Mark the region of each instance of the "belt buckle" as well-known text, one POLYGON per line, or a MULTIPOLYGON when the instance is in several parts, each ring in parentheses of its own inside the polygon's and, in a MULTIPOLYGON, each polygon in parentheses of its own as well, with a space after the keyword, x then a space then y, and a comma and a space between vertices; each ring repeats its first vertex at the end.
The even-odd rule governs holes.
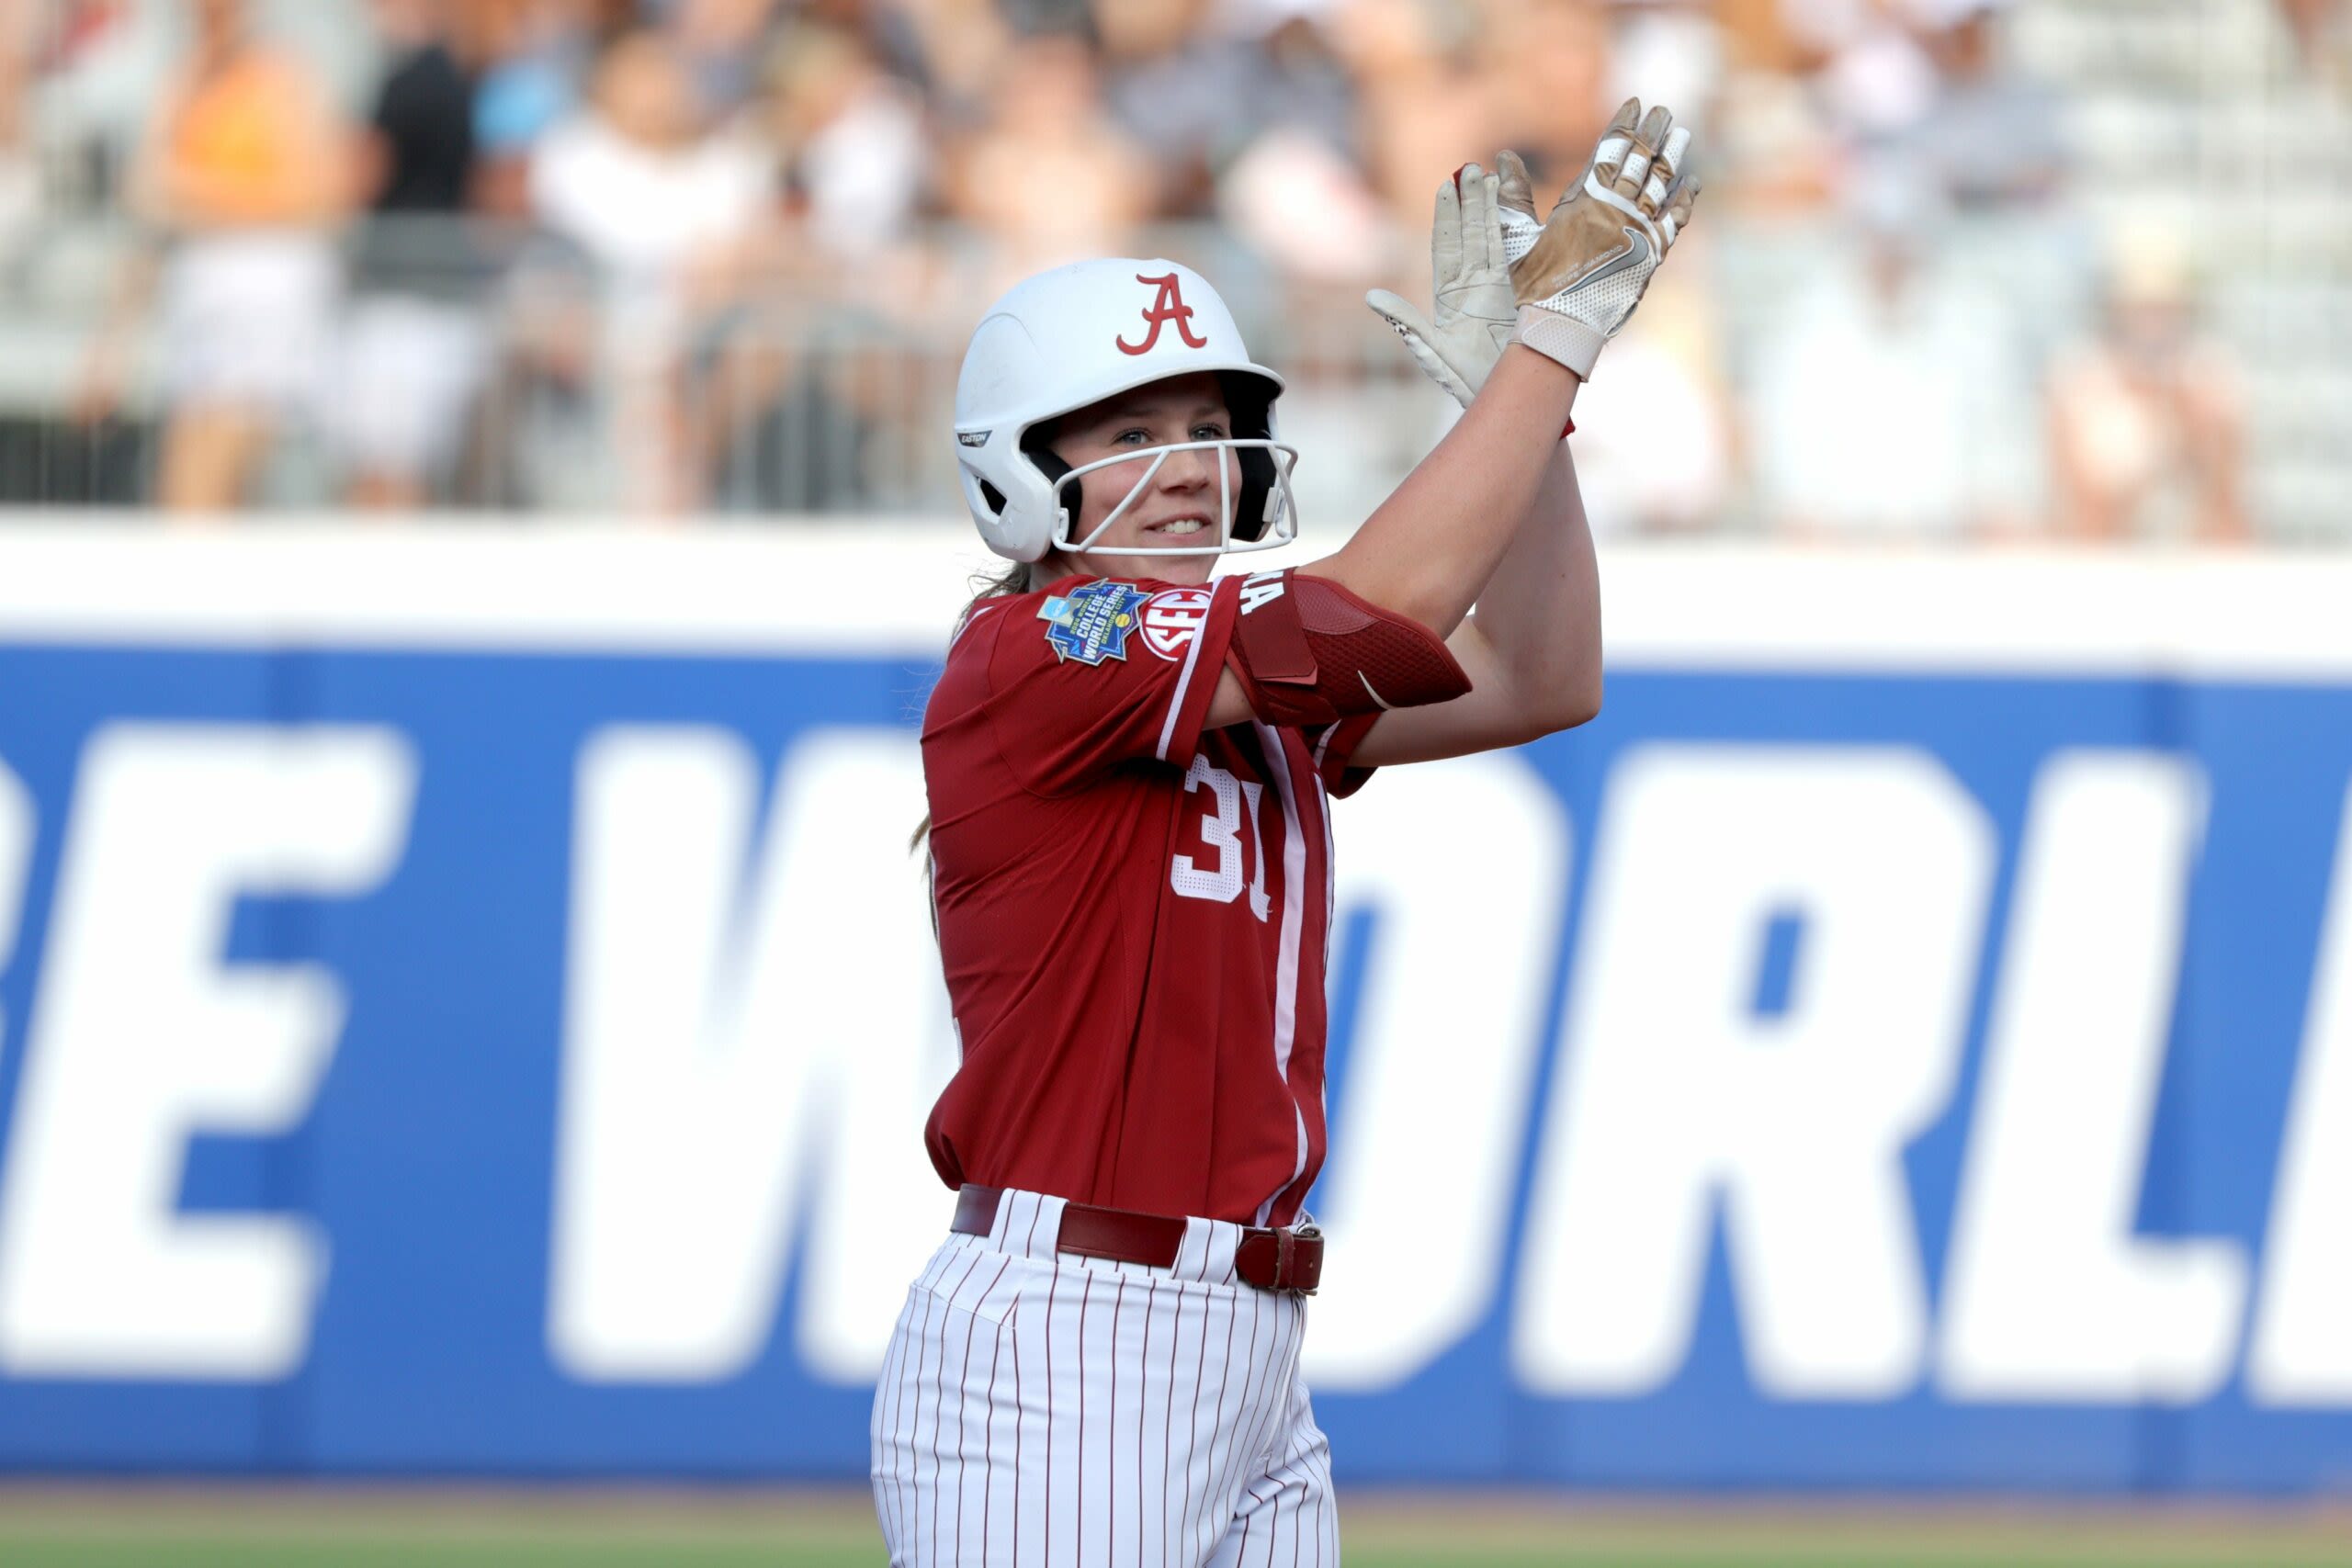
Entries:
POLYGON ((1319 1280, 1323 1233, 1311 1223, 1295 1227, 1255 1227, 1246 1230, 1237 1250, 1237 1265, 1246 1283, 1272 1293, 1305 1296, 1316 1294, 1319 1280), (1311 1271, 1300 1269, 1302 1244, 1313 1247, 1315 1257, 1311 1271), (1304 1272, 1308 1282, 1299 1282, 1304 1272))
POLYGON ((1295 1259, 1298 1243, 1310 1241, 1319 1245, 1323 1239, 1321 1230, 1310 1220, 1306 1224, 1277 1229, 1277 1262, 1274 1290, 1303 1297, 1316 1294, 1319 1280, 1319 1258, 1316 1284, 1296 1284, 1295 1259))
MULTIPOLYGON (((1319 1247, 1323 1240, 1323 1234, 1318 1226, 1310 1219, 1307 1223, 1295 1228, 1291 1234, 1296 1241, 1314 1241, 1319 1247)), ((1319 1281, 1319 1258, 1318 1255, 1316 1284, 1300 1287, 1292 1287, 1298 1295, 1306 1296, 1316 1295, 1319 1281)))

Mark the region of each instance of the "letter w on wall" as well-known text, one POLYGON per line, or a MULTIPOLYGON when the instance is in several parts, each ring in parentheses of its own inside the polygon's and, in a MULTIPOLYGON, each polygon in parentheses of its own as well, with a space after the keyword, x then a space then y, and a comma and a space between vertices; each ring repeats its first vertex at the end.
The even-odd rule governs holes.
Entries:
POLYGON ((763 781, 760 761, 739 736, 716 728, 628 727, 594 736, 578 761, 572 895, 548 1315, 549 1349, 560 1367, 582 1380, 707 1382, 740 1375, 766 1348, 797 1221, 810 1222, 799 1339, 813 1371, 846 1382, 874 1375, 906 1285, 945 1226, 946 1200, 922 1157, 917 1129, 952 1063, 946 1012, 917 867, 905 853, 905 830, 923 808, 920 762, 911 736, 878 728, 814 731, 788 752, 765 829, 754 845, 763 781), (875 1216, 936 1213, 940 1226, 887 1229, 875 1216))

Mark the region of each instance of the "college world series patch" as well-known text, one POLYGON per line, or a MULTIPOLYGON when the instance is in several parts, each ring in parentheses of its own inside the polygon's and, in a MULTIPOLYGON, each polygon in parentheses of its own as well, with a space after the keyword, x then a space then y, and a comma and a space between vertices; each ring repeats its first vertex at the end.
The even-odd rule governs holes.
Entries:
POLYGON ((1059 658, 1098 666, 1106 659, 1125 659, 1126 643, 1137 626, 1136 610, 1148 595, 1128 584, 1101 580, 1076 588, 1068 594, 1049 596, 1040 607, 1037 617, 1047 622, 1046 639, 1059 658))

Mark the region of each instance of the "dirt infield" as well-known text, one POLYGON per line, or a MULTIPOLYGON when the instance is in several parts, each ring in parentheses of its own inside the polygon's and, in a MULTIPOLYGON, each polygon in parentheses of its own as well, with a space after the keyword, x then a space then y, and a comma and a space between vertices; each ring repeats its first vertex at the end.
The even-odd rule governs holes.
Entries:
MULTIPOLYGON (((0 1560, 11 1564, 391 1562, 676 1562, 812 1565, 879 1561, 878 1540, 863 1491, 578 1486, 101 1484, 17 1481, 0 1485, 0 1560)), ((1521 1493, 1430 1495, 1363 1490, 1347 1496, 1342 1512, 1351 1561, 1386 1565, 1487 1562, 1659 1565, 1916 1564, 1927 1568, 2030 1564, 2280 1565, 2352 1565, 2352 1507, 1860 1500, 1567 1499, 1521 1493)))

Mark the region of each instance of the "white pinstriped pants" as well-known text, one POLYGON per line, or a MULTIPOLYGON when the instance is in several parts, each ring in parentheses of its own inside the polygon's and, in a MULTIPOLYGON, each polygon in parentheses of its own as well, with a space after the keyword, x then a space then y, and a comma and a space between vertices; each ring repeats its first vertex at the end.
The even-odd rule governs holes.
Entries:
POLYGON ((873 1418, 873 1477, 879 1518, 894 1568, 1250 1568, 1338 1564, 1339 1540, 1326 1438, 1316 1426, 1297 1368, 1306 1314, 1302 1298, 1260 1291, 1233 1277, 1239 1225, 1192 1218, 1175 1265, 1160 1269, 1055 1253, 1062 1199, 1008 1190, 989 1237, 951 1234, 910 1291, 878 1383, 873 1418))

